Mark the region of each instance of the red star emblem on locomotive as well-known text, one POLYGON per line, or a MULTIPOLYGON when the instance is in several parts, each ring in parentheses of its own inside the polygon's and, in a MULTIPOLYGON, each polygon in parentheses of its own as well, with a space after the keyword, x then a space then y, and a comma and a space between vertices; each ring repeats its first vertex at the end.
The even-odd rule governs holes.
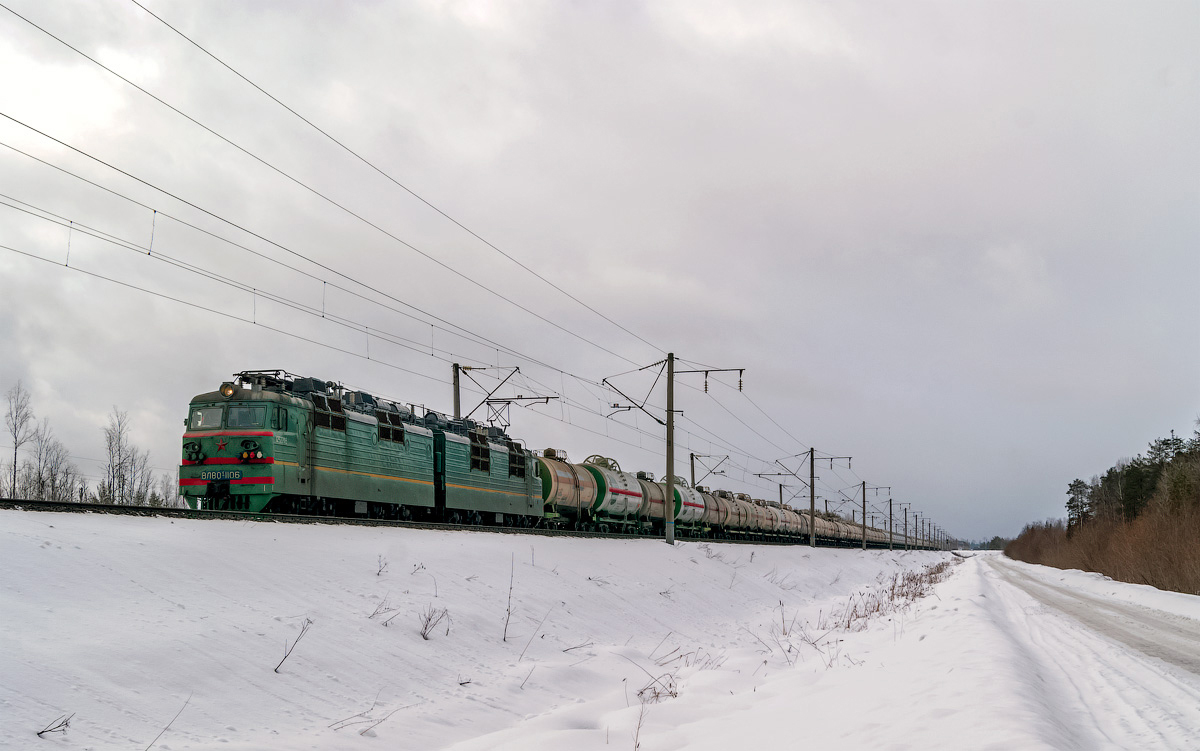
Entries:
POLYGON ((217 449, 219 451, 223 451, 227 445, 227 441, 224 439, 219 439, 217 449))

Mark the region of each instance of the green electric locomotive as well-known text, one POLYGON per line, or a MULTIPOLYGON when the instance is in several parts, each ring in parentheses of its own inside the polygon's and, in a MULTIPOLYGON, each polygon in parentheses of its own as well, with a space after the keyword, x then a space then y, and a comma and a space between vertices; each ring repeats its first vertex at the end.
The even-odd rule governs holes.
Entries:
POLYGON ((421 518, 456 522, 528 525, 542 517, 541 485, 533 456, 498 428, 448 418, 431 410, 418 417, 411 408, 378 399, 362 391, 346 391, 339 384, 277 371, 242 371, 218 390, 193 397, 183 439, 179 489, 192 508, 256 512, 311 514, 388 519, 421 518))

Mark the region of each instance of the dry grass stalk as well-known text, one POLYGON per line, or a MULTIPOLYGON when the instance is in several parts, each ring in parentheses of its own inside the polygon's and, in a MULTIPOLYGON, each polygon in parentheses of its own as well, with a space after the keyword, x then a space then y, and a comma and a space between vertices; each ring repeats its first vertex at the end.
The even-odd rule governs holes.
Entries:
POLYGON ((451 627, 451 619, 446 608, 435 608, 431 605, 427 605, 425 609, 418 613, 418 620, 421 625, 420 630, 420 634, 424 640, 428 640, 434 628, 438 626, 443 620, 446 622, 446 635, 448 635, 451 627))
POLYGON ((550 610, 547 611, 547 613, 540 622, 523 649, 518 659, 518 663, 522 658, 530 645, 552 610, 553 610, 553 605, 550 610))
POLYGON ((36 733, 37 737, 42 737, 47 734, 56 732, 65 734, 69 727, 70 721, 74 716, 74 712, 69 715, 61 716, 57 719, 49 724, 42 730, 36 733))
POLYGON ((379 603, 373 612, 368 618, 373 619, 381 615, 386 615, 395 612, 397 608, 388 607, 388 597, 391 593, 385 595, 381 603, 379 603))
POLYGON ((508 592, 508 596, 506 608, 506 615, 502 640, 507 641, 507 631, 512 613, 512 603, 511 599, 515 574, 515 553, 511 556, 510 567, 510 586, 508 592))
POLYGON ((299 634, 289 647, 285 639, 285 652, 282 658, 273 671, 278 674, 279 669, 290 655, 298 643, 307 633, 313 624, 311 619, 305 618, 299 634))

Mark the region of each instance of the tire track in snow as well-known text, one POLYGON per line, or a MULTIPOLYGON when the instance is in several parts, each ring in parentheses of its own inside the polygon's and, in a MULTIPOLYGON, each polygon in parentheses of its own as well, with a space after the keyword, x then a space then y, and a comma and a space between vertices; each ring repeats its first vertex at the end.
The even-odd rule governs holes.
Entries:
MULTIPOLYGON (((1188 670, 1143 651, 1136 644, 1152 639, 1155 611, 1104 601, 1040 582, 998 557, 987 557, 995 592, 1005 606, 996 616, 1007 621, 1014 644, 1036 667, 1037 690, 1045 696, 1047 714, 1073 732, 1069 733, 1076 748, 1200 749, 1200 680, 1188 670), (1131 610, 1144 633, 1130 635, 1126 622, 1131 610)), ((1182 619, 1164 613, 1165 633, 1174 640, 1182 619)))
POLYGON ((1200 622, 1180 616, 1140 606, 1100 598, 1064 588, 1035 578, 1004 561, 994 560, 992 565, 1001 570, 1007 581, 1044 604, 1066 613, 1093 629, 1142 653, 1200 676, 1200 622))

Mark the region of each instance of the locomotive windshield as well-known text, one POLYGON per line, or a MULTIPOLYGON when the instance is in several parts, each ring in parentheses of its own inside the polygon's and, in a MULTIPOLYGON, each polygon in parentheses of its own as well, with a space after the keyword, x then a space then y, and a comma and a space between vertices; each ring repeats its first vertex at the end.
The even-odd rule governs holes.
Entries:
POLYGON ((188 429, 197 430, 216 429, 221 427, 222 407, 217 406, 215 407, 208 407, 194 408, 191 418, 188 429))
POLYGON ((256 428, 265 426, 266 408, 261 406, 230 406, 228 410, 227 424, 228 428, 256 428))

